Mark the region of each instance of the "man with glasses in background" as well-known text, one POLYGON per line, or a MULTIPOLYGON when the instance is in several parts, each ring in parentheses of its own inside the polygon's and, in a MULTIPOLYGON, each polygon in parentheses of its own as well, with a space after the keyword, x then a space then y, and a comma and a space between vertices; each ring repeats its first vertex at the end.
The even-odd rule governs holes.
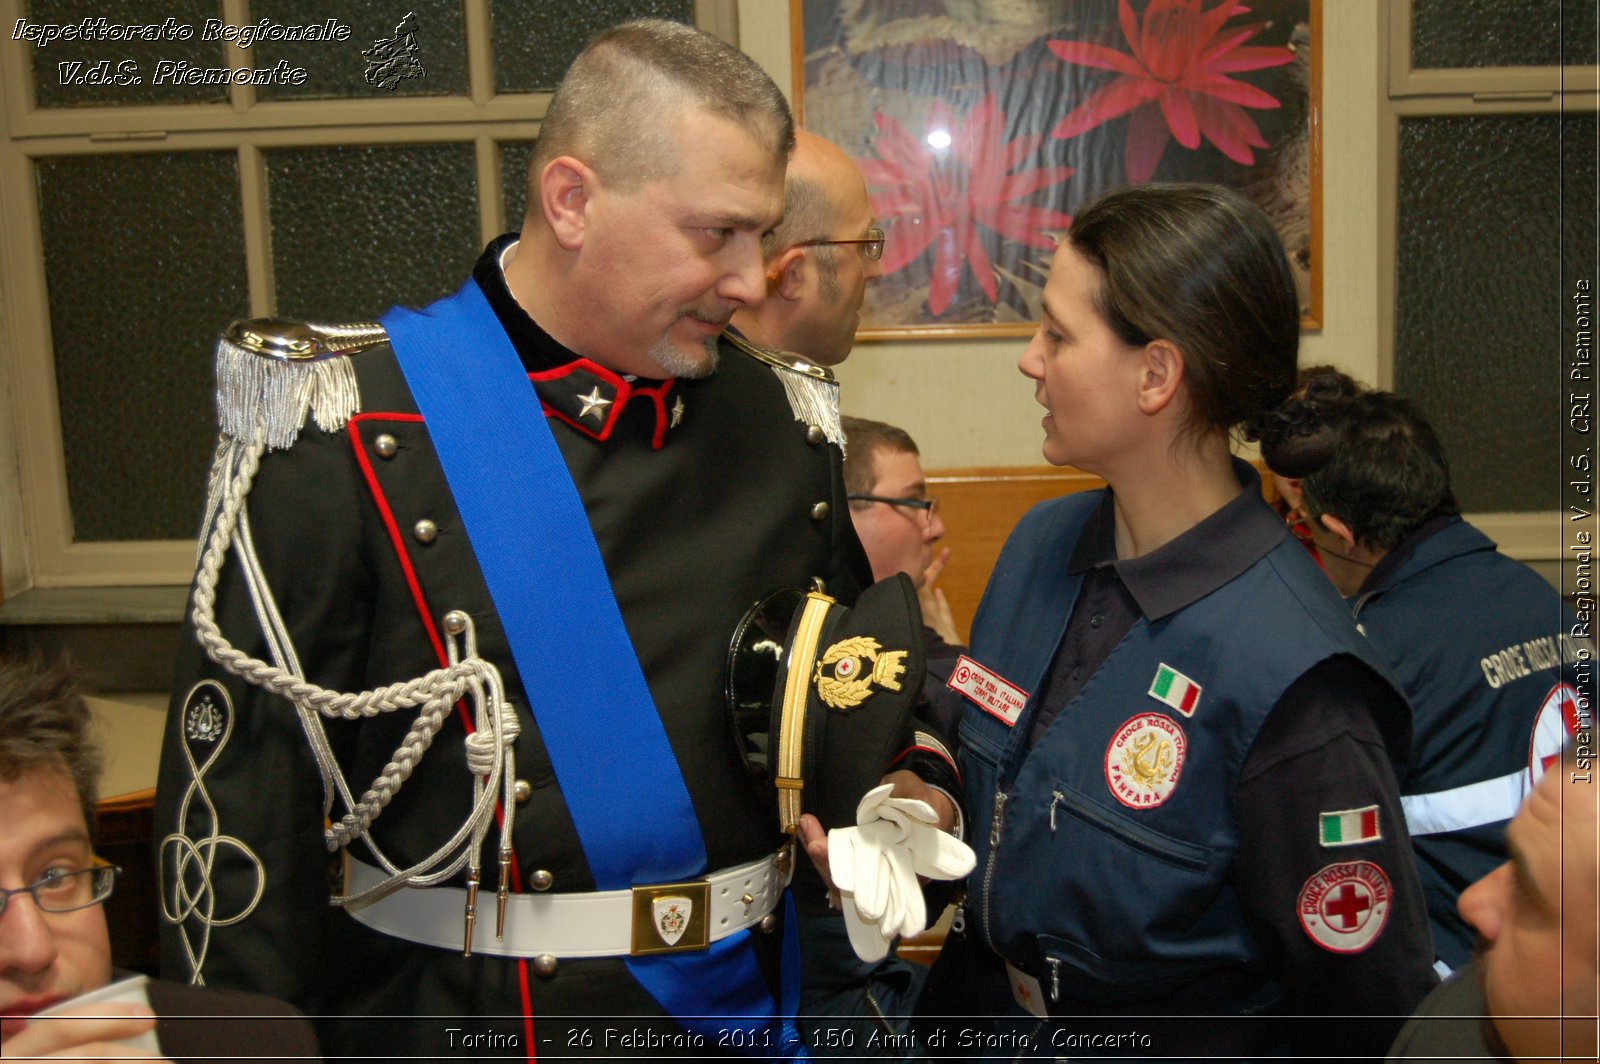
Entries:
POLYGON ((66 672, 0 661, 0 816, 8 826, 0 839, 0 1058, 111 1056, 156 1059, 156 1052, 136 1047, 154 1031, 162 1050, 176 1057, 315 1057, 318 1048, 308 1021, 286 1005, 258 995, 199 989, 156 980, 144 987, 151 1007, 116 1001, 72 1005, 71 1000, 107 985, 113 976, 109 935, 103 903, 111 896, 120 870, 94 858, 92 833, 101 755, 90 740, 91 713, 66 672), (47 1019, 36 1014, 59 1005, 64 1009, 47 1019))
MULTIPOLYGON (((934 498, 929 498, 917 446, 906 431, 886 423, 847 416, 842 419, 847 445, 844 474, 854 527, 871 563, 874 581, 905 572, 918 588, 924 616, 927 662, 925 689, 930 703, 936 708, 940 701, 935 695, 945 684, 957 658, 965 651, 943 594, 931 585, 949 554, 943 550, 936 559, 933 548, 946 532, 934 498)), ((954 729, 955 721, 933 721, 948 732, 954 729)))

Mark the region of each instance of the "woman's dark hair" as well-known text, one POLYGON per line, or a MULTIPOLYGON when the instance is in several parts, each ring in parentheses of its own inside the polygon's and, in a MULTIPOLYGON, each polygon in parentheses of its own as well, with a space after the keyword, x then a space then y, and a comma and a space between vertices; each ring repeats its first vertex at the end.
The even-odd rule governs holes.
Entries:
POLYGON ((1364 385, 1329 364, 1304 369, 1300 372, 1296 389, 1285 402, 1259 416, 1247 430, 1248 438, 1261 440, 1262 455, 1274 471, 1286 477, 1303 478, 1324 467, 1331 459, 1335 440, 1329 418, 1347 400, 1366 391, 1364 385))
POLYGON ((1270 417, 1295 388, 1300 314, 1295 282, 1279 238, 1261 210, 1238 194, 1220 186, 1197 184, 1148 184, 1110 193, 1076 216, 1067 236, 1070 245, 1101 269, 1104 279, 1096 298, 1096 307, 1112 330, 1128 345, 1141 345, 1160 338, 1174 343, 1184 354, 1189 406, 1188 430, 1197 433, 1243 426, 1247 439, 1261 439, 1268 462, 1286 428, 1270 417))
POLYGON ((1435 517, 1460 513, 1451 485, 1448 462, 1436 433, 1414 403, 1390 392, 1371 391, 1334 398, 1320 413, 1325 426, 1321 434, 1331 455, 1322 467, 1301 481, 1302 505, 1313 520, 1326 513, 1346 522, 1359 545, 1390 551, 1415 530, 1435 517))

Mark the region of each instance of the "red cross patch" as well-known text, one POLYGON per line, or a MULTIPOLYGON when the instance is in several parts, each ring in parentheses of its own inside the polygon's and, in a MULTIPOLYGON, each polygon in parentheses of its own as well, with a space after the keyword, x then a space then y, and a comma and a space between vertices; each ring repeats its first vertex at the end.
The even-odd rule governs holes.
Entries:
POLYGON ((1530 786, 1538 781, 1559 757, 1562 749, 1574 738, 1579 728, 1579 694, 1575 688, 1565 683, 1557 683, 1546 695, 1537 714, 1530 741, 1530 786))
POLYGON ((1368 861, 1352 861, 1328 865, 1309 878, 1302 887, 1297 902, 1298 917, 1308 936, 1321 947, 1335 953, 1358 953, 1369 947, 1380 935, 1387 919, 1392 895, 1390 881, 1380 866, 1368 861))

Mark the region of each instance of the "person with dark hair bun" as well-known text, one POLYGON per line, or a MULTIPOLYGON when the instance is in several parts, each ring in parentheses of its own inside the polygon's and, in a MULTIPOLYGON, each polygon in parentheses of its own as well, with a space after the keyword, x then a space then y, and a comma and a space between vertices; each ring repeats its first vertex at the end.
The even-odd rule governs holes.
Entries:
POLYGON ((1019 361, 1044 409, 1044 457, 1103 476, 1109 488, 1044 502, 1018 523, 995 568, 949 689, 964 702, 959 731, 968 810, 989 821, 971 834, 978 862, 958 924, 934 973, 924 1012, 994 1015, 990 1044, 1047 1055, 1263 1056, 1289 1051, 1380 1057, 1404 1015, 1434 984, 1427 920, 1390 763, 1409 746, 1409 710, 1325 579, 1264 500, 1256 471, 1230 454, 1234 431, 1258 438, 1273 468, 1301 476, 1327 457, 1311 405, 1286 401, 1295 387, 1299 308, 1280 241, 1259 211, 1236 194, 1210 185, 1147 185, 1111 194, 1079 214, 1056 256, 1043 297, 1043 323, 1019 361))
POLYGON ((1594 653, 1574 612, 1545 580, 1509 556, 1462 518, 1451 485, 1448 461, 1435 432, 1415 404, 1388 391, 1342 394, 1324 411, 1332 458, 1300 484, 1302 503, 1329 576, 1349 601, 1362 630, 1395 674, 1413 707, 1415 743, 1400 781, 1402 801, 1429 910, 1440 970, 1458 969, 1472 958, 1476 936, 1456 905, 1463 890, 1507 859, 1506 830, 1525 795, 1574 733, 1585 696, 1579 665, 1594 653))
MULTIPOLYGON (((1301 478, 1286 476, 1268 468, 1275 495, 1274 507, 1284 519, 1292 534, 1318 563, 1322 564, 1321 555, 1314 541, 1310 521, 1302 505, 1301 478)), ((1297 399, 1305 397, 1309 388, 1315 392, 1314 403, 1320 405, 1366 390, 1364 385, 1329 364, 1301 368, 1299 375, 1299 384, 1293 397, 1297 399)))

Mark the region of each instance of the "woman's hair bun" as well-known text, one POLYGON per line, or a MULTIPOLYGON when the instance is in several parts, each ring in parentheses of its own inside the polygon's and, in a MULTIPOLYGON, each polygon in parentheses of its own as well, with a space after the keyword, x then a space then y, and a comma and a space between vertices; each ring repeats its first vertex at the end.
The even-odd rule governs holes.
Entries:
POLYGON ((1260 441, 1262 456, 1272 470, 1282 476, 1292 478, 1306 477, 1322 469, 1332 457, 1331 433, 1324 426, 1316 430, 1300 434, 1287 434, 1270 441, 1264 438, 1260 441))
POLYGON ((1365 390, 1359 382, 1330 366, 1319 366, 1302 371, 1300 387, 1276 408, 1257 415, 1245 424, 1246 439, 1260 442, 1262 457, 1272 470, 1282 476, 1293 478, 1309 476, 1324 467, 1332 456, 1336 411, 1347 400, 1365 390))
POLYGON ((1296 394, 1303 395, 1307 402, 1322 408, 1334 406, 1365 391, 1365 387, 1353 378, 1331 366, 1325 365, 1303 369, 1300 378, 1301 382, 1296 394))

